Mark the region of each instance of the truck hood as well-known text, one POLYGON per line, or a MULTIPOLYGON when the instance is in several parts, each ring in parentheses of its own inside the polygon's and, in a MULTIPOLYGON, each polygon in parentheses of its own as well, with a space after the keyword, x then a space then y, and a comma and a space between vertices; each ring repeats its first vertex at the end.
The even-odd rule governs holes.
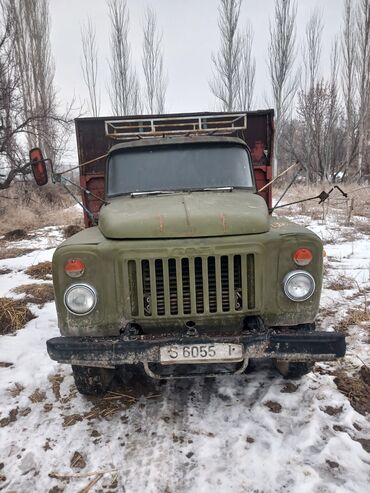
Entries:
POLYGON ((261 197, 250 192, 235 190, 231 192, 186 192, 162 195, 137 196, 133 198, 129 196, 123 196, 112 199, 108 205, 102 207, 99 219, 99 227, 104 237, 113 239, 204 237, 263 233, 269 231, 269 218, 266 204, 261 197))

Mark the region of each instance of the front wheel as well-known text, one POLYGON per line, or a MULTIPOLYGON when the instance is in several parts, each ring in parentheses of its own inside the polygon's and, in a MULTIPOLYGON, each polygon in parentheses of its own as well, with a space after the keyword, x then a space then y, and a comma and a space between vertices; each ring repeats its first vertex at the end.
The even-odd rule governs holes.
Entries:
POLYGON ((274 360, 274 364, 277 369, 282 376, 287 379, 298 379, 310 372, 311 372, 314 366, 314 362, 292 362, 285 360, 274 360))
POLYGON ((103 394, 107 390, 115 375, 115 370, 111 369, 95 367, 89 367, 72 365, 72 370, 76 387, 79 393, 86 395, 98 395, 103 394))

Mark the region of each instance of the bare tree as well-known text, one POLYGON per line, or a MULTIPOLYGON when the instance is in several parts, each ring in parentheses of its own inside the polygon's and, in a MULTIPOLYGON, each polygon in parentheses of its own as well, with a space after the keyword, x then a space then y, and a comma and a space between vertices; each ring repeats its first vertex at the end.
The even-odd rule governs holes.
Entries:
POLYGON ((328 114, 328 118, 326 138, 327 145, 324 147, 326 154, 326 167, 325 171, 327 180, 335 181, 338 173, 342 171, 345 165, 342 158, 343 154, 343 138, 342 129, 340 129, 340 123, 341 109, 339 97, 338 81, 339 63, 339 53, 340 49, 339 39, 337 36, 332 43, 331 56, 331 71, 329 89, 328 114))
MULTIPOLYGON (((49 158, 60 158, 70 134, 71 122, 69 110, 65 115, 61 115, 57 109, 57 101, 51 97, 54 93, 51 80, 47 77, 42 79, 47 71, 47 64, 42 67, 36 66, 37 62, 44 65, 49 58, 47 53, 40 57, 40 61, 36 59, 37 50, 41 50, 47 46, 47 41, 31 40, 31 33, 38 33, 39 37, 45 35, 42 30, 38 31, 38 27, 44 23, 38 24, 37 13, 33 12, 28 21, 32 26, 24 24, 26 20, 23 2, 19 3, 14 0, 0 0, 0 85, 1 89, 0 98, 0 172, 1 176, 0 189, 8 188, 18 176, 25 176, 31 172, 28 163, 28 151, 31 146, 43 146, 49 158), (25 59, 29 49, 29 60, 25 59), (36 49, 36 54, 30 51, 36 49)), ((33 3, 34 8, 39 7, 39 4, 33 3)), ((39 13, 45 14, 45 10, 41 9, 39 13)))
POLYGON ((359 178, 366 173, 365 169, 368 146, 369 124, 370 112, 369 106, 370 102, 369 92, 370 90, 370 0, 360 0, 357 15, 357 28, 358 38, 357 42, 359 51, 357 61, 357 72, 359 92, 359 120, 358 143, 358 152, 357 173, 359 178))
MULTIPOLYGON (((23 100, 23 110, 25 118, 30 118, 36 115, 52 115, 57 113, 57 97, 54 83, 55 67, 51 52, 50 41, 50 23, 49 0, 29 0, 25 2, 21 0, 9 0, 9 7, 13 12, 15 33, 14 37, 16 58, 22 75, 20 81, 23 100)), ((32 122, 33 131, 28 133, 28 142, 30 146, 40 145, 44 148, 48 156, 55 161, 58 156, 53 142, 57 139, 58 127, 53 119, 41 118, 32 122)))
POLYGON ((154 11, 148 7, 145 13, 145 17, 143 29, 143 34, 144 38, 143 43, 142 64, 145 81, 145 104, 147 112, 152 113, 164 113, 167 83, 164 73, 162 47, 162 33, 158 33, 157 19, 154 11))
POLYGON ((131 54, 128 37, 129 25, 129 13, 127 7, 126 0, 108 0, 109 15, 111 23, 111 60, 110 64, 111 84, 109 90, 112 108, 115 115, 123 115, 136 114, 140 112, 140 91, 136 73, 133 68, 131 62, 131 54))
POLYGON ((239 72, 238 91, 238 98, 237 96, 238 108, 241 110, 250 110, 252 106, 255 81, 256 61, 252 54, 253 50, 253 40, 254 38, 253 29, 250 23, 248 23, 242 36, 241 37, 241 55, 239 72))
POLYGON ((241 37, 238 31, 238 24, 241 4, 241 0, 220 0, 219 11, 219 19, 218 23, 221 39, 221 45, 217 54, 212 56, 212 60, 214 68, 214 77, 210 84, 211 91, 220 102, 222 111, 231 111, 235 110, 238 104, 239 84, 240 82, 239 71, 241 56, 241 37))
POLYGON ((318 79, 321 55, 321 40, 323 27, 318 10, 313 10, 306 27, 305 40, 305 46, 303 56, 305 71, 305 84, 308 89, 315 87, 318 79))
POLYGON ((297 78, 293 71, 295 52, 296 30, 295 32, 296 5, 294 1, 288 0, 276 0, 275 7, 274 24, 270 24, 270 41, 268 51, 268 65, 276 114, 275 117, 275 139, 274 152, 273 173, 275 177, 277 173, 277 164, 279 160, 279 149, 283 126, 287 119, 290 111, 293 99, 297 89, 297 78))
MULTIPOLYGON (((305 107, 315 107, 315 101, 318 95, 318 85, 317 87, 321 55, 321 42, 322 26, 318 11, 316 10, 312 12, 306 26, 305 37, 305 42, 303 50, 304 70, 305 74, 300 97, 300 102, 302 107, 303 101, 305 107)), ((313 125, 309 122, 304 122, 306 129, 307 151, 305 159, 302 163, 308 174, 317 167, 312 161, 317 160, 317 152, 315 152, 315 143, 319 137, 312 132, 318 131, 318 127, 313 125)), ((301 118, 307 117, 311 120, 312 116, 309 112, 301 111, 301 118)))
POLYGON ((356 66, 358 66, 357 56, 356 27, 354 15, 353 2, 350 0, 345 0, 343 20, 343 27, 341 35, 342 71, 342 90, 344 102, 345 136, 346 155, 345 156, 345 170, 348 174, 355 159, 357 150, 357 143, 356 132, 357 128, 356 105, 357 84, 356 77, 356 66))
POLYGON ((98 63, 98 51, 96 43, 96 33, 90 17, 89 17, 85 25, 81 29, 82 52, 83 54, 81 61, 81 67, 84 81, 88 91, 90 111, 92 116, 97 117, 100 111, 100 94, 98 94, 97 85, 98 63))
POLYGON ((298 94, 296 113, 297 117, 294 121, 288 122, 283 131, 282 150, 288 159, 297 160, 306 168, 306 177, 308 182, 314 182, 326 180, 335 181, 345 167, 345 130, 342 125, 341 108, 338 85, 339 55, 339 41, 337 37, 333 42, 330 59, 331 63, 329 82, 322 78, 316 81, 314 86, 309 88, 302 87, 298 94))

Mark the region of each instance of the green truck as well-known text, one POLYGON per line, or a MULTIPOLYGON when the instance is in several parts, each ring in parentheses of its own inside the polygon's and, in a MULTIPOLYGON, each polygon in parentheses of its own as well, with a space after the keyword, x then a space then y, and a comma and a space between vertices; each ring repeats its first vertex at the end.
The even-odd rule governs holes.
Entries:
MULTIPOLYGON (((53 259, 53 278, 60 336, 47 341, 47 350, 53 360, 71 365, 77 388, 82 394, 97 394, 106 391, 115 375, 119 375, 124 386, 138 371, 157 379, 182 378, 196 375, 213 376, 226 373, 241 374, 254 359, 269 358, 281 374, 289 378, 299 377, 311 370, 315 361, 332 360, 345 355, 345 339, 340 333, 316 331, 315 320, 319 307, 323 268, 323 246, 318 236, 309 230, 284 218, 271 215, 271 172, 273 133, 273 110, 244 113, 197 113, 133 117, 83 118, 76 120, 80 181, 86 228, 65 241, 56 249, 53 259)), ((35 178, 41 185, 47 181, 45 162, 39 149, 33 149, 30 154, 35 178)), ((53 181, 69 182, 65 175, 52 173, 53 181)))

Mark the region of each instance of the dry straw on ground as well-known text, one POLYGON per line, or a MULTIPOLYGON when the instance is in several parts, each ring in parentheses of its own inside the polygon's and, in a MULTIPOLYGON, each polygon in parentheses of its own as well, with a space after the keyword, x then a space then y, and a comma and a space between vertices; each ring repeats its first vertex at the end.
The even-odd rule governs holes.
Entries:
POLYGON ((353 289, 355 287, 355 283, 353 279, 353 278, 350 277, 345 275, 340 275, 330 280, 327 286, 327 288, 331 290, 338 291, 349 289, 353 289))
POLYGON ((0 335, 8 334, 16 331, 24 327, 27 322, 35 318, 31 311, 27 307, 26 299, 18 300, 10 298, 2 297, 0 299, 0 335))
POLYGON ((369 368, 363 365, 358 373, 354 375, 349 375, 346 371, 342 370, 338 371, 334 380, 338 388, 343 394, 347 396, 350 401, 353 408, 358 412, 362 414, 370 414, 370 372, 369 368))
POLYGON ((47 280, 51 280, 52 276, 52 264, 50 261, 47 261, 36 264, 37 265, 32 265, 25 270, 25 273, 31 277, 36 279, 47 280))
POLYGON ((30 284, 23 284, 14 288, 13 292, 20 294, 25 294, 26 296, 25 298, 27 302, 36 304, 40 306, 44 305, 46 303, 54 300, 54 291, 52 283, 42 283, 40 284, 34 283, 30 284))
POLYGON ((82 211, 72 207, 75 203, 74 199, 65 192, 61 186, 55 185, 50 185, 40 188, 36 186, 31 182, 24 183, 16 183, 9 189, 0 191, 0 235, 13 231, 15 227, 19 230, 30 231, 44 226, 57 225, 74 224, 73 223, 82 225, 83 217, 82 211))
POLYGON ((34 249, 26 248, 0 248, 0 259, 5 259, 21 257, 21 256, 25 255, 34 251, 34 249))
POLYGON ((17 229, 6 232, 3 239, 7 241, 14 241, 27 238, 28 234, 28 233, 26 230, 22 229, 17 229))
MULTIPOLYGON (((329 198, 325 203, 325 209, 319 203, 319 199, 314 200, 276 210, 276 214, 284 216, 295 216, 297 213, 317 220, 323 218, 323 214, 330 213, 337 216, 342 224, 346 223, 348 219, 349 210, 351 206, 351 199, 354 198, 353 207, 351 214, 351 223, 354 216, 360 216, 370 218, 370 187, 353 183, 338 184, 348 195, 347 199, 337 190, 333 191, 329 198)), ((323 184, 308 185, 300 184, 292 186, 284 197, 282 204, 297 201, 319 195, 324 189, 327 193, 334 185, 330 183, 321 183, 323 184)), ((284 185, 280 183, 273 187, 275 200, 279 199, 288 184, 284 185)), ((367 234, 370 233, 365 222, 358 226, 356 222, 360 232, 367 234)))
POLYGON ((81 231, 83 229, 82 226, 81 226, 77 224, 73 224, 65 227, 63 231, 64 232, 64 236, 66 239, 81 231))

